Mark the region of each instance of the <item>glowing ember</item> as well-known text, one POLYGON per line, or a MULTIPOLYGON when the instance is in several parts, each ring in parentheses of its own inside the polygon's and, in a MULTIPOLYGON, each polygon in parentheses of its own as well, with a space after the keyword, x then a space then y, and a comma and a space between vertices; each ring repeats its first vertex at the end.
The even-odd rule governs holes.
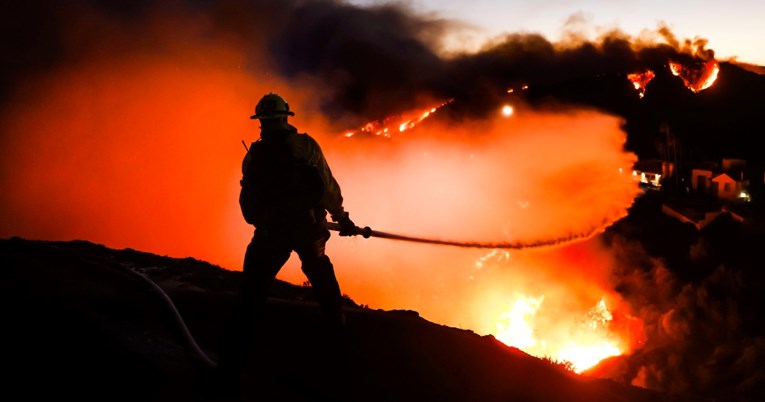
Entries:
MULTIPOLYGON (((528 85, 525 84, 520 87, 520 90, 527 90, 529 88, 528 85)), ((508 88, 506 92, 509 93, 513 93, 515 92, 515 88, 508 88)))
POLYGON ((640 98, 644 97, 647 85, 655 76, 654 72, 650 70, 647 70, 641 73, 633 73, 627 75, 628 80, 632 83, 634 87, 638 92, 640 98))
POLYGON ((490 260, 495 259, 498 261, 504 261, 509 259, 510 254, 507 250, 494 249, 486 255, 480 257, 474 264, 476 269, 480 269, 484 267, 485 263, 490 260))
POLYGON ((672 74, 681 78, 687 88, 696 93, 708 88, 715 82, 719 73, 719 65, 715 60, 711 60, 696 66, 683 65, 677 62, 670 62, 669 67, 672 74))
POLYGON ((503 116, 508 117, 512 115, 513 115, 514 111, 513 107, 510 105, 504 105, 501 112, 503 116))

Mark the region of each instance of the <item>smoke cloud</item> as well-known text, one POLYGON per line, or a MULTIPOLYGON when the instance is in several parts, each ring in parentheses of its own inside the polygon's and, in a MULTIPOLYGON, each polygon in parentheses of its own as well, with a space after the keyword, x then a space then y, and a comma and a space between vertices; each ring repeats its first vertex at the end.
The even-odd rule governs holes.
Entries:
POLYGON ((762 278, 754 254, 754 244, 740 238, 732 241, 739 246, 732 246, 726 251, 735 253, 748 262, 736 268, 706 263, 714 246, 702 240, 694 241, 688 263, 697 279, 684 279, 667 267, 666 261, 650 257, 641 244, 614 234, 606 236, 616 262, 613 269, 614 286, 634 306, 639 306, 637 314, 642 320, 647 342, 628 357, 616 360, 613 364, 605 364, 592 374, 609 377, 643 387, 680 394, 689 393, 696 395, 728 395, 728 399, 739 401, 758 400, 763 390, 763 370, 754 361, 763 357, 762 324, 756 294, 762 292, 762 278))

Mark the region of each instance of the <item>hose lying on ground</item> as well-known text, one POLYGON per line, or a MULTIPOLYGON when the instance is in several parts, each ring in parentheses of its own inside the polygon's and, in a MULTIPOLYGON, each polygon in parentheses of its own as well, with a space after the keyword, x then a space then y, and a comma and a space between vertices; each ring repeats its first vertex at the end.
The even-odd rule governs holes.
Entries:
POLYGON ((162 299, 175 318, 176 323, 181 331, 184 339, 194 353, 203 363, 212 368, 216 367, 217 363, 208 356, 197 343, 194 338, 180 313, 172 300, 166 292, 155 282, 145 275, 130 268, 124 266, 120 264, 114 263, 113 265, 119 268, 123 271, 140 280, 150 285, 162 299))

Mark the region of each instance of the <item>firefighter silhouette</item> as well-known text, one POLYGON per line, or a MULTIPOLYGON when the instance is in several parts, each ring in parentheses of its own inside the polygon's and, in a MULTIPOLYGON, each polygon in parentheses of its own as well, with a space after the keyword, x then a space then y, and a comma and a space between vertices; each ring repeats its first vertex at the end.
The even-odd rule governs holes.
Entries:
POLYGON ((253 236, 245 252, 241 287, 236 303, 226 326, 218 366, 218 372, 233 379, 240 374, 252 344, 259 340, 270 287, 280 270, 294 251, 299 256, 302 271, 309 281, 319 305, 330 336, 341 336, 345 323, 340 289, 331 260, 325 253, 325 245, 331 235, 327 227, 327 211, 333 221, 338 223, 340 236, 356 235, 356 227, 344 209, 341 191, 317 141, 307 133, 301 133, 288 122, 288 116, 294 116, 286 101, 278 94, 268 93, 260 99, 251 118, 260 121, 260 138, 251 144, 242 164, 240 204, 244 219, 255 227, 253 236))

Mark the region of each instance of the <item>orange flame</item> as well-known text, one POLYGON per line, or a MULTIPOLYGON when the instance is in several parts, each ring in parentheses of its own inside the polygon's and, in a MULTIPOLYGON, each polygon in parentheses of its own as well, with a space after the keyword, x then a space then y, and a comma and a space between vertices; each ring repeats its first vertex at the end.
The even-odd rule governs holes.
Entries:
MULTIPOLYGON (((517 295, 507 311, 500 313, 496 323, 497 329, 496 338, 507 345, 516 347, 532 355, 551 358, 552 360, 570 363, 575 372, 580 373, 594 366, 605 358, 623 354, 622 339, 608 332, 608 325, 613 320, 613 316, 602 299, 593 307, 585 312, 585 314, 565 337, 564 342, 554 339, 558 334, 538 330, 536 320, 545 320, 540 311, 544 301, 544 295, 533 297, 522 295, 517 295)), ((567 320, 561 316, 558 320, 567 320)))
POLYGON ((649 82, 655 77, 655 73, 651 70, 645 70, 645 72, 628 74, 627 76, 628 80, 632 83, 634 87, 638 92, 640 98, 642 99, 645 95, 646 88, 649 82))
POLYGON ((360 128, 354 130, 348 131, 343 134, 346 137, 352 137, 359 134, 366 134, 388 138, 391 138, 394 133, 399 132, 403 132, 411 129, 424 120, 429 117, 439 109, 453 101, 452 98, 438 105, 419 111, 405 113, 387 117, 381 120, 369 122, 360 128))
POLYGON ((719 65, 715 60, 711 60, 697 66, 689 65, 684 65, 678 62, 670 61, 669 68, 673 75, 680 77, 683 81, 685 86, 695 93, 697 93, 712 86, 716 80, 719 73, 719 65))

